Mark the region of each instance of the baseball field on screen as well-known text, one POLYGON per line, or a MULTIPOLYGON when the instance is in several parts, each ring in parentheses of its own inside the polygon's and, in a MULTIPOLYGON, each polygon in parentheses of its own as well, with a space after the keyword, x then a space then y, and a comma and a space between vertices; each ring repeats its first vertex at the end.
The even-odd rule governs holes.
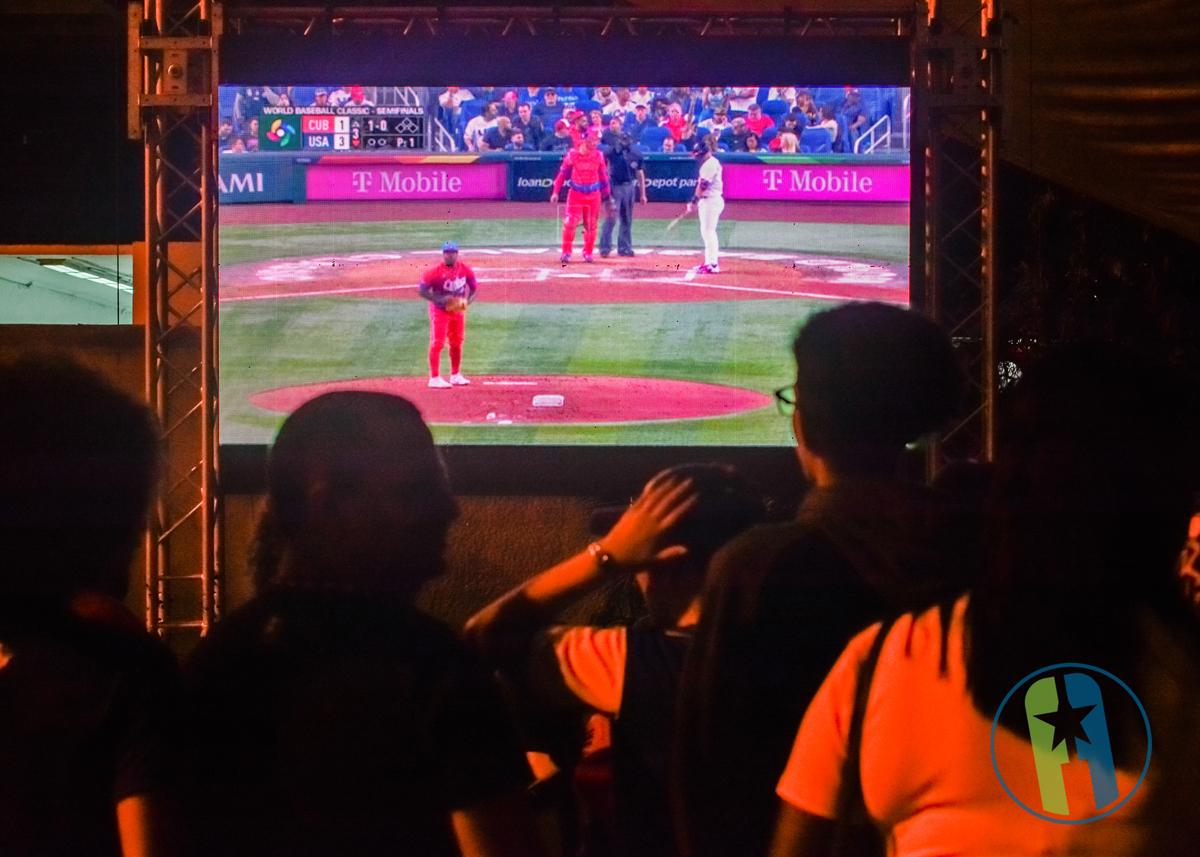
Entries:
MULTIPOLYGON (((702 244, 694 216, 666 231, 681 205, 658 203, 637 206, 633 231, 635 255, 582 261, 580 234, 570 264, 559 264, 562 207, 543 203, 422 203, 223 206, 221 213, 220 391, 222 444, 268 444, 290 408, 328 388, 380 389, 408 396, 422 409, 439 442, 457 444, 792 445, 791 422, 777 413, 770 393, 793 379, 790 341, 806 316, 849 299, 908 303, 909 228, 903 215, 878 216, 869 206, 800 207, 729 202, 720 222, 721 273, 697 276, 702 244), (423 269, 440 261, 440 246, 454 239, 479 279, 478 300, 468 309, 462 371, 471 386, 428 389, 429 306, 415 288, 423 269)), ((449 376, 448 356, 442 355, 442 374, 449 376)))

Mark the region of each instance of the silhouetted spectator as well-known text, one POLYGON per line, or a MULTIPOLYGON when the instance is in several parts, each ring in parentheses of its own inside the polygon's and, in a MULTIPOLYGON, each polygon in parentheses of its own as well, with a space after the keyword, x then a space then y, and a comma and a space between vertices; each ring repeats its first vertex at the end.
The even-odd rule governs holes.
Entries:
POLYGON ((948 337, 922 315, 893 306, 866 303, 846 305, 810 316, 792 345, 797 365, 796 383, 776 393, 791 414, 801 467, 812 486, 794 522, 751 530, 719 553, 710 565, 695 643, 689 655, 680 695, 680 742, 675 775, 683 853, 696 856, 764 853, 772 835, 777 807, 774 791, 802 714, 849 637, 883 615, 903 610, 965 587, 963 564, 946 549, 951 520, 941 495, 896 477, 906 445, 942 425, 954 412, 965 382, 948 337))
POLYGON ((1189 522, 1187 537, 1183 550, 1180 555, 1178 569, 1180 588, 1185 603, 1196 617, 1200 619, 1200 568, 1196 567, 1200 564, 1200 513, 1196 513, 1189 522))
MULTIPOLYGON (((971 594, 933 609, 900 617, 883 641, 862 726, 860 776, 868 818, 895 854, 1101 854, 1112 857, 1191 854, 1200 833, 1200 817, 1190 809, 1200 788, 1200 748, 1191 716, 1200 704, 1200 649, 1195 621, 1178 593, 1174 567, 1179 535, 1186 528, 1197 474, 1196 423, 1192 398, 1167 369, 1113 349, 1076 346, 1029 367, 1006 398, 996 462, 987 573, 971 594), (1144 712, 1113 682, 1110 689, 1082 670, 1041 672, 1055 665, 1073 668, 1083 664, 1109 672, 1131 688, 1144 712), (1036 722, 1046 721, 1045 754, 1035 767, 1030 735, 1036 722), (1074 782, 1066 771, 1084 761, 1089 773, 1074 782), (1130 795, 1144 771, 1145 784, 1130 795)), ((880 631, 876 626, 857 636, 833 668, 807 714, 779 789, 786 801, 774 851, 777 856, 827 854, 846 743, 845 717, 856 693, 858 665, 880 631)))
POLYGON ((579 554, 538 575, 479 612, 467 623, 467 637, 513 681, 526 689, 544 706, 599 712, 613 718, 612 735, 616 831, 614 853, 620 857, 667 857, 676 853, 668 796, 668 785, 676 690, 683 661, 699 611, 699 595, 708 558, 726 541, 765 517, 763 500, 739 473, 728 465, 683 465, 658 473, 629 508, 600 510, 593 520, 593 531, 607 534, 579 554), (649 616, 629 627, 566 626, 554 624, 559 612, 623 574, 635 577, 649 616))
POLYGON ((179 679, 171 656, 123 606, 131 563, 144 530, 159 470, 157 431, 147 409, 79 367, 66 362, 26 359, 0 366, 0 538, 4 550, 0 580, 0 854, 22 857, 107 857, 165 854, 173 849, 168 806, 177 777, 172 750, 179 679))
POLYGON ((440 457, 416 407, 403 398, 373 392, 333 392, 308 401, 286 419, 269 454, 267 503, 257 537, 256 564, 261 587, 254 600, 221 622, 200 644, 189 666, 196 780, 195 810, 203 854, 305 857, 396 854, 435 855, 465 854, 522 854, 538 850, 529 837, 522 793, 531 776, 490 676, 448 628, 419 612, 411 602, 422 585, 443 572, 447 532, 458 512, 440 457))

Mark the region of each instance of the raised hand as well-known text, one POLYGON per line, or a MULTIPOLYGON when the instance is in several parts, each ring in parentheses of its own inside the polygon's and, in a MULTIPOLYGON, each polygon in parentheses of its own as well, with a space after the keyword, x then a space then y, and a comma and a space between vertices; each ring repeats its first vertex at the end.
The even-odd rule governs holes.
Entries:
POLYGON ((681 480, 665 477, 649 484, 617 522, 602 542, 618 566, 625 570, 639 569, 655 562, 676 558, 685 554, 687 550, 681 544, 659 548, 659 539, 693 509, 699 498, 690 479, 681 480))

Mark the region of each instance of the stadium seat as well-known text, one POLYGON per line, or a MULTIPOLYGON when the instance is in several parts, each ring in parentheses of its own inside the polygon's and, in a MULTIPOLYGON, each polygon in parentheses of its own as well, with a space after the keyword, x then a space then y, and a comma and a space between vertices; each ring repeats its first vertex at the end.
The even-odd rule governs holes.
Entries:
POLYGON ((640 142, 642 146, 649 151, 658 152, 662 152, 662 144, 666 137, 671 133, 664 127, 658 127, 648 127, 643 131, 640 142))
POLYGON ((705 121, 712 118, 714 114, 711 109, 705 108, 701 112, 697 120, 698 123, 705 121))
POLYGON ((759 86, 756 97, 756 101, 760 106, 764 105, 768 98, 770 91, 770 87, 763 87, 759 86))
POLYGON ((831 135, 826 129, 818 127, 810 127, 801 129, 800 142, 800 152, 807 154, 816 154, 831 153, 833 140, 831 135))
POLYGON ((773 99, 765 102, 762 106, 762 110, 764 114, 772 118, 778 124, 781 117, 791 111, 789 103, 785 100, 781 99, 773 99))
POLYGON ((600 109, 599 103, 590 99, 580 99, 576 104, 576 109, 582 110, 586 113, 592 110, 600 109))
POLYGON ((765 149, 776 136, 778 132, 778 126, 772 126, 764 128, 760 138, 760 144, 765 149))
POLYGON ((465 128, 466 123, 480 114, 485 104, 484 100, 474 98, 461 102, 460 125, 465 128))
POLYGON ((236 87, 228 86, 219 86, 219 117, 233 117, 237 93, 236 87))
POLYGON ((294 106, 310 106, 315 100, 316 86, 296 86, 292 88, 292 98, 294 106))

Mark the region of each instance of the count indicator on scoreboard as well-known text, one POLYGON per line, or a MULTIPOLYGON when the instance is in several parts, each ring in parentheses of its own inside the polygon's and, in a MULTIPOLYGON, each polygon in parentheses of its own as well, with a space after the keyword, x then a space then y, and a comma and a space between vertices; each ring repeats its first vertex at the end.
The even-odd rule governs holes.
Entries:
POLYGON ((370 115, 372 116, 354 117, 351 121, 361 123, 363 144, 362 148, 371 150, 390 149, 423 149, 425 145, 425 121, 423 116, 410 115, 388 116, 370 115))

